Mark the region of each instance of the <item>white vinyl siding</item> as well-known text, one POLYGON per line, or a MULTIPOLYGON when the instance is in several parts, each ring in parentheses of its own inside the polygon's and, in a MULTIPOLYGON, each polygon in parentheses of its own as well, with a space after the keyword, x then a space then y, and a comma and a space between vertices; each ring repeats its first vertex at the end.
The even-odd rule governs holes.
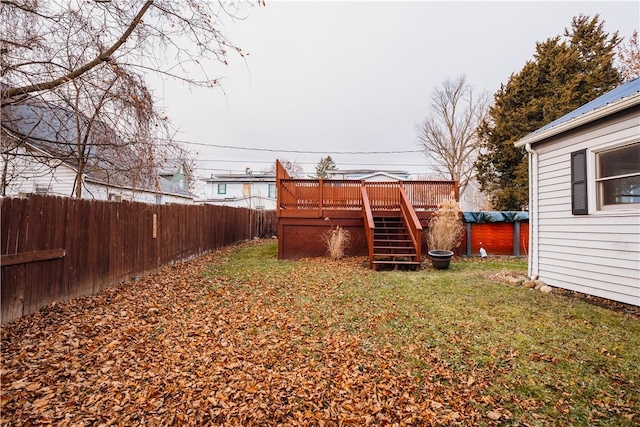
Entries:
MULTIPOLYGON (((72 196, 73 190, 73 185, 76 175, 75 171, 61 164, 55 160, 51 160, 47 162, 39 162, 29 161, 32 155, 31 151, 27 153, 22 147, 19 147, 17 156, 10 159, 8 166, 8 176, 9 180, 6 191, 7 196, 16 196, 20 194, 27 194, 36 193, 36 187, 48 188, 47 195, 62 196, 67 197, 72 196)), ((34 155, 42 156, 42 152, 38 152, 34 155)), ((0 158, 0 168, 4 163, 0 158)))
POLYGON ((620 114, 533 145, 538 155, 538 276, 550 285, 640 306, 640 208, 628 206, 616 211, 600 211, 596 207, 595 162, 595 153, 604 148, 630 142, 638 138, 640 127, 640 113, 637 108, 633 113, 620 114), (588 215, 572 216, 571 201, 571 152, 587 149, 588 215))
POLYGON ((276 210, 276 201, 275 197, 268 197, 270 190, 269 186, 275 186, 274 182, 253 180, 252 182, 234 181, 236 182, 228 181, 224 183, 213 180, 207 182, 207 198, 204 202, 210 204, 216 204, 235 207, 244 207, 259 208, 269 210, 276 210), (226 189, 226 194, 218 194, 219 185, 225 185, 226 189))
MULTIPOLYGON (((49 190, 45 194, 53 196, 74 197, 74 183, 76 179, 76 171, 57 160, 50 160, 50 165, 31 161, 29 156, 20 156, 9 165, 20 172, 9 183, 6 193, 8 197, 36 193, 36 187, 45 187, 49 190)), ((122 200, 135 201, 156 204, 156 193, 148 191, 139 191, 121 187, 110 186, 89 180, 84 180, 82 191, 82 199, 109 200, 109 195, 120 196, 122 200)), ((163 194, 163 203, 174 203, 193 204, 192 198, 171 194, 163 194)))

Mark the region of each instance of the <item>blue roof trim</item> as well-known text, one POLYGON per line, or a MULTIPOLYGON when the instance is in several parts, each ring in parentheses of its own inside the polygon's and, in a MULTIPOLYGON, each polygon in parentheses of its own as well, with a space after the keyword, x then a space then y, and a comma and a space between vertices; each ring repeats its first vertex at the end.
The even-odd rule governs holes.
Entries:
POLYGON ((637 78, 629 82, 625 83, 576 109, 529 134, 530 135, 535 135, 585 114, 613 103, 622 99, 640 92, 640 78, 637 78))

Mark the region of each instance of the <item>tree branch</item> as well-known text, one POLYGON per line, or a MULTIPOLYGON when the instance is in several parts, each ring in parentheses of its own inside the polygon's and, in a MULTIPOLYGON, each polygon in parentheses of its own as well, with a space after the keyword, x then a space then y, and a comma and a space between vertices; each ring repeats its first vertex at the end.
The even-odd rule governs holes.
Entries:
POLYGON ((153 0, 147 0, 122 36, 117 40, 115 44, 92 60, 81 67, 63 76, 48 82, 13 88, 8 88, 2 92, 2 100, 14 97, 20 95, 25 95, 34 92, 52 89, 59 86, 80 76, 103 62, 109 61, 112 54, 118 50, 125 42, 141 21, 143 16, 153 3, 153 0))

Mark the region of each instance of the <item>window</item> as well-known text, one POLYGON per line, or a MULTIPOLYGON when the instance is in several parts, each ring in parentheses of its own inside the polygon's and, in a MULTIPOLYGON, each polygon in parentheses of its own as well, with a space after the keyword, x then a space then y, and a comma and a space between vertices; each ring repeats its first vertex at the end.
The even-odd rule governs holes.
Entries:
POLYGON ((244 183, 242 193, 243 191, 243 196, 247 197, 251 197, 251 184, 249 183, 244 183))
POLYGON ((217 194, 226 194, 226 184, 218 184, 217 187, 217 194))
POLYGON ((621 147, 595 153, 596 165, 596 175, 597 203, 598 209, 610 209, 625 205, 640 204, 640 141, 621 147))
POLYGON ((271 184, 271 182, 268 186, 268 198, 275 198, 277 197, 277 193, 276 184, 271 184))
POLYGON ((50 188, 48 186, 40 184, 35 184, 35 193, 38 194, 47 194, 50 190, 50 188))
POLYGON ((155 204, 157 205, 161 205, 162 203, 162 195, 160 194, 156 194, 155 199, 155 204))

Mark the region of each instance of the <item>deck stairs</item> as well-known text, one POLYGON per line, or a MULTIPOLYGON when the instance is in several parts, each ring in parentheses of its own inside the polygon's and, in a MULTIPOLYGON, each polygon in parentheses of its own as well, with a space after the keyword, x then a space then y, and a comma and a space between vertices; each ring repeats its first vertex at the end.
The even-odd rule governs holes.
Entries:
POLYGON ((418 257, 416 248, 414 246, 405 223, 402 216, 373 216, 375 227, 373 235, 373 257, 372 266, 375 271, 380 266, 387 266, 397 270, 401 267, 419 270, 422 261, 418 257))

